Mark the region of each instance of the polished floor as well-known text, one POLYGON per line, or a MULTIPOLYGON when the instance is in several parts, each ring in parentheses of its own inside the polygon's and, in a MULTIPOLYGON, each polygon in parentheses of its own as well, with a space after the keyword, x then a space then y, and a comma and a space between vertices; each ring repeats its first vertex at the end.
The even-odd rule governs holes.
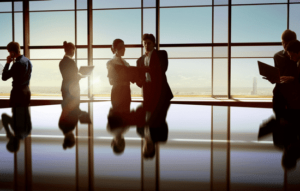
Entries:
POLYGON ((68 126, 65 130, 62 120, 62 110, 60 105, 40 106, 29 107, 29 119, 22 117, 9 125, 9 134, 5 125, 8 119, 14 120, 13 115, 22 115, 25 111, 14 111, 10 108, 0 109, 1 120, 0 127, 0 190, 144 190, 168 190, 172 191, 187 190, 300 190, 300 163, 286 169, 282 163, 285 147, 273 141, 274 134, 266 133, 259 138, 260 126, 273 115, 272 109, 260 108, 171 104, 167 113, 166 122, 162 128, 158 127, 153 132, 151 125, 141 125, 137 117, 147 118, 148 113, 144 116, 136 114, 141 103, 131 103, 131 120, 115 124, 111 109, 111 102, 81 103, 80 108, 85 114, 77 119, 71 121, 76 123, 74 128, 68 126), (149 142, 149 136, 154 144, 155 151, 153 157, 145 155, 145 144, 149 142), (112 146, 117 136, 125 137, 122 149, 112 146), (12 127, 18 123, 23 123, 25 128, 21 133, 16 133, 17 129, 12 127), (10 141, 18 134, 20 141, 19 145, 9 146, 10 141))

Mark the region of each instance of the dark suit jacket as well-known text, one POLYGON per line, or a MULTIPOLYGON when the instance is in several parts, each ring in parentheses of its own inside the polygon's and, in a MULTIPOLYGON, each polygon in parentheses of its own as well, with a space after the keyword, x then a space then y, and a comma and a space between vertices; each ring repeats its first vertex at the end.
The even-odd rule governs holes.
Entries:
MULTIPOLYGON (((140 73, 139 79, 142 80, 142 84, 138 84, 139 86, 143 88, 143 93, 144 101, 154 102, 158 103, 158 101, 170 101, 173 97, 172 91, 171 90, 167 81, 166 73, 168 66, 168 59, 167 52, 163 50, 157 51, 158 50, 153 50, 150 60, 150 64, 149 64, 151 81, 150 83, 146 83, 146 78, 144 73, 140 73)), ((145 67, 144 63, 145 55, 144 55, 137 60, 137 67, 145 67)))
MULTIPOLYGON (((64 92, 69 92, 69 88, 71 84, 75 86, 74 88, 78 89, 79 90, 78 70, 78 68, 74 60, 68 57, 64 57, 60 62, 59 65, 60 71, 63 79, 62 84, 61 90, 64 94, 64 92)), ((80 91, 77 91, 78 95, 80 94, 80 91)))

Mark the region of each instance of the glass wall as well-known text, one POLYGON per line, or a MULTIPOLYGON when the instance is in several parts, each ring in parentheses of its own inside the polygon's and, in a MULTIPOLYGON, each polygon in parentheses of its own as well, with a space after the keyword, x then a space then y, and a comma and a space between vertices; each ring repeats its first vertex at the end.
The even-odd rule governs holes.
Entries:
MULTIPOLYGON (((300 35, 300 27, 299 16, 300 0, 257 0, 253 1, 221 0, 195 0, 185 1, 161 0, 158 8, 155 0, 113 0, 109 1, 87 0, 52 0, 50 1, 29 1, 29 42, 30 56, 33 66, 33 71, 30 86, 33 96, 61 96, 60 88, 62 79, 58 66, 60 61, 64 56, 63 41, 73 42, 77 48, 74 59, 78 66, 94 65, 95 67, 92 77, 80 80, 81 94, 97 97, 110 97, 111 87, 108 81, 106 64, 113 56, 110 47, 114 39, 119 38, 123 39, 126 45, 125 60, 134 67, 138 58, 144 53, 141 37, 143 33, 152 33, 155 37, 159 37, 159 49, 168 51, 169 63, 167 73, 168 82, 175 98, 208 97, 272 97, 272 90, 274 86, 267 81, 262 79, 258 72, 257 59, 274 66, 273 55, 282 49, 280 36, 282 32, 288 28, 300 35), (88 10, 88 2, 92 5, 90 13, 88 10), (159 10, 159 24, 156 17, 159 10), (89 26, 89 18, 93 19, 89 26), (88 86, 92 87, 91 93, 88 86)), ((23 1, 0 2, 0 26, 7 26, 4 33, 0 34, 0 71, 4 67, 7 55, 6 46, 10 41, 18 41, 23 48, 24 33, 23 6, 23 1)), ((0 96, 8 96, 10 92, 12 79, 6 82, 0 81, 0 96)), ((131 88, 132 97, 141 97, 141 89, 132 83, 131 88)))

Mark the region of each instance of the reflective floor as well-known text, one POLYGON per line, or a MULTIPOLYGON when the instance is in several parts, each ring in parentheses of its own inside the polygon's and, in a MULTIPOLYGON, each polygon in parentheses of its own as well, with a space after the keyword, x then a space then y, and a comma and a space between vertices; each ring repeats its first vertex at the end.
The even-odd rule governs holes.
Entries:
POLYGON ((78 118, 65 118, 60 105, 30 107, 28 116, 26 109, 21 111, 14 111, 10 108, 0 109, 1 120, 0 127, 0 190, 167 190, 173 191, 182 190, 300 190, 300 163, 286 169, 282 163, 285 147, 273 142, 274 134, 266 133, 258 138, 261 125, 273 115, 272 109, 174 104, 170 106, 165 119, 166 123, 157 126, 141 122, 140 117, 146 122, 149 117, 147 113, 139 114, 140 103, 131 103, 131 112, 125 118, 114 117, 110 102, 81 103, 80 108, 82 112, 78 118), (12 115, 23 116, 16 119, 12 115))

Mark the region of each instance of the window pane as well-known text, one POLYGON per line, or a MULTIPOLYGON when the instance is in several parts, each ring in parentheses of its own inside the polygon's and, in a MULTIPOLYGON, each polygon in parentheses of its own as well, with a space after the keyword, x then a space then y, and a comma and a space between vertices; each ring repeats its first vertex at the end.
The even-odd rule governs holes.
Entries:
POLYGON ((228 60, 226 59, 214 59, 213 62, 213 95, 216 96, 227 96, 228 92, 228 60))
POLYGON ((214 0, 214 5, 228 5, 228 0, 214 0))
MULTIPOLYGON (((262 77, 259 73, 257 62, 258 59, 232 59, 231 64, 231 93, 233 96, 240 97, 248 97, 252 96, 265 97, 269 97, 273 96, 272 91, 274 87, 270 82, 264 79, 262 79, 262 77)), ((273 59, 269 58, 270 59, 264 59, 260 58, 259 60, 263 62, 271 65, 274 66, 274 62, 273 59)))
POLYGON ((242 47, 238 46, 233 46, 235 47, 231 47, 231 56, 234 57, 273 57, 275 53, 282 50, 284 48, 281 46, 253 46, 249 47, 243 46, 242 47))
MULTIPOLYGON (((59 60, 63 59, 63 58, 65 54, 64 49, 31 49, 30 52, 30 58, 33 59, 55 59, 59 60)), ((59 63, 59 62, 55 64, 57 65, 57 68, 59 63)))
POLYGON ((21 47, 22 45, 23 47, 23 13, 15 13, 15 19, 14 17, 15 21, 15 41, 19 43, 21 47))
POLYGON ((137 7, 141 7, 141 0, 109 0, 93 0, 93 9, 97 9, 114 8, 120 8, 137 7))
POLYGON ((279 42, 282 32, 286 29, 287 25, 287 9, 286 5, 261 5, 259 6, 236 6, 232 7, 232 41, 235 42, 279 42))
POLYGON ((166 73, 169 85, 175 97, 187 97, 204 96, 211 95, 211 59, 169 59, 169 64, 168 69, 166 73))
POLYGON ((37 60, 32 60, 33 69, 32 70, 32 77, 30 83, 30 87, 32 96, 47 95, 60 95, 61 93, 61 89, 62 79, 61 74, 59 68, 59 64, 60 60, 49 60, 45 61, 37 60))
MULTIPOLYGON (((9 54, 7 50, 6 49, 2 49, 1 51, 0 49, 0 59, 1 59, 5 60, 5 61, 4 60, 2 64, 6 64, 4 62, 6 62, 6 60, 6 59, 9 54)), ((6 48, 6 45, 5 46, 6 48)))
POLYGON ((87 59, 88 55, 87 56, 88 52, 86 51, 89 51, 85 48, 79 48, 81 49, 77 49, 77 58, 80 59, 87 59))
POLYGON ((74 0, 52 0, 48 1, 29 1, 29 9, 30 11, 41 10, 62 10, 73 9, 75 8, 74 4, 74 0))
POLYGON ((156 0, 143 0, 143 6, 146 7, 155 7, 156 5, 156 0))
MULTIPOLYGON (((110 59, 114 56, 110 48, 94 48, 93 51, 93 57, 96 58, 105 58, 110 59)), ((134 58, 138 59, 141 55, 141 48, 126 48, 124 57, 122 58, 134 58)))
POLYGON ((77 9, 87 9, 87 0, 77 0, 77 9))
POLYGON ((204 57, 211 57, 212 55, 212 48, 210 47, 183 47, 185 48, 177 47, 173 47, 169 48, 161 48, 161 50, 166 50, 169 58, 188 58, 195 57, 193 58, 204 57))
POLYGON ((74 22, 74 11, 68 11, 66 12, 30 12, 30 41, 31 45, 63 45, 63 41, 69 41, 74 43, 75 39, 74 22))
POLYGON ((212 43, 212 18, 211 20, 212 11, 211 7, 198 7, 196 8, 167 8, 161 9, 161 24, 160 22, 161 30, 160 28, 161 36, 161 43, 212 43))
POLYGON ((186 0, 184 1, 180 0, 160 0, 160 6, 185 6, 202 5, 212 5, 212 0, 186 0))
POLYGON ((297 2, 295 3, 300 2, 300 0, 290 0, 290 3, 297 2))
POLYGON ((228 57, 228 47, 215 47, 213 48, 214 52, 214 57, 228 57))
POLYGON ((228 41, 228 6, 216 7, 218 6, 214 7, 214 42, 217 43, 227 43, 228 41))
POLYGON ((154 35, 156 38, 156 10, 154 9, 144 9, 143 12, 143 31, 144 35, 146 33, 150 33, 154 35))
POLYGON ((299 37, 300 33, 300 24, 299 20, 300 16, 300 4, 291 4, 290 7, 290 26, 289 26, 291 30, 292 30, 297 33, 299 37))
MULTIPOLYGON (((4 46, 6 47, 8 43, 12 41, 12 14, 10 13, 0 13, 0 26, 6 26, 5 31, 6 32, 2 32, 0 36, 0 46, 4 46)), ((2 29, 3 31, 3 28, 2 29)))
POLYGON ((94 34, 93 38, 94 40, 93 44, 112 44, 113 40, 117 38, 124 40, 125 44, 141 44, 141 10, 133 10, 116 10, 94 11, 93 14, 93 30, 94 34))
POLYGON ((23 11, 23 2, 14 2, 14 11, 23 11))
POLYGON ((12 3, 10 2, 0 2, 0 12, 11 12, 12 10, 12 3))
POLYGON ((87 24, 87 11, 77 11, 77 45, 87 45, 87 37, 88 39, 87 29, 88 25, 87 24))
POLYGON ((232 0, 232 4, 252 4, 267 3, 287 3, 287 0, 232 0))

